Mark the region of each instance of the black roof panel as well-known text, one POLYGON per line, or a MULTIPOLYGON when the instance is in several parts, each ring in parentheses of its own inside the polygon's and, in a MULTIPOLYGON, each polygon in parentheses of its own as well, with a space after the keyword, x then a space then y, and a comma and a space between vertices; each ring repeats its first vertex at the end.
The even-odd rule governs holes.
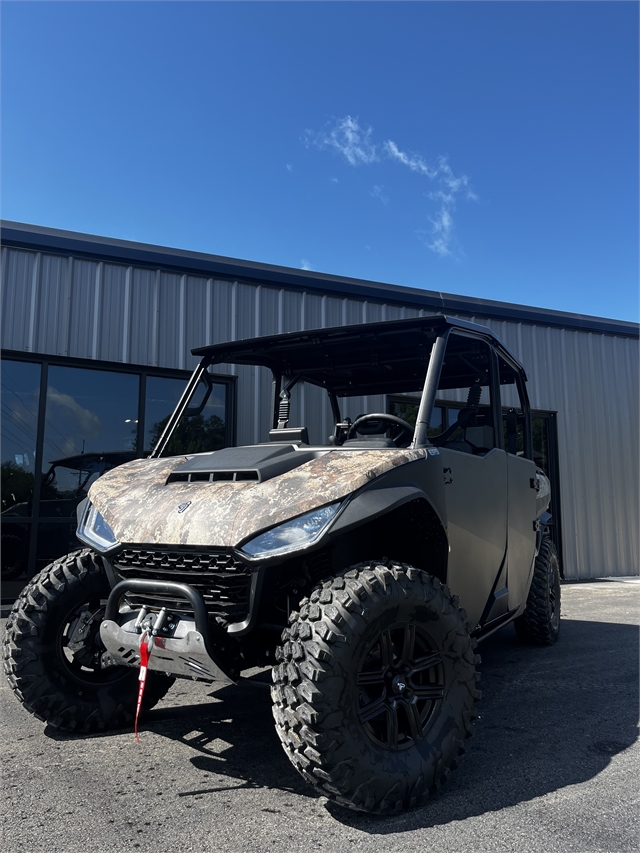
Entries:
POLYGON ((450 329, 489 340, 512 362, 525 372, 517 360, 491 330, 484 326, 441 315, 436 316, 308 330, 241 340, 192 349, 194 355, 208 357, 211 364, 260 365, 271 369, 275 374, 293 377, 333 391, 339 396, 368 395, 411 392, 422 387, 433 343, 438 334, 450 329))

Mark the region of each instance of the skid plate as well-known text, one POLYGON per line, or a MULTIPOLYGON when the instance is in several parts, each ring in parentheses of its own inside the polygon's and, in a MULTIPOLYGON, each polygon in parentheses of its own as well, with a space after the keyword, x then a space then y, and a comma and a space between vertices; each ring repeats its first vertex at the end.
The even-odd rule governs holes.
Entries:
MULTIPOLYGON (((179 676, 192 677, 227 683, 235 683, 208 654, 205 641, 201 633, 196 630, 195 621, 183 618, 179 623, 174 636, 170 638, 154 637, 148 668, 179 676)), ((135 667, 140 666, 140 635, 134 630, 135 618, 121 625, 112 620, 104 620, 100 626, 100 636, 106 650, 103 661, 106 665, 123 665, 135 667)))

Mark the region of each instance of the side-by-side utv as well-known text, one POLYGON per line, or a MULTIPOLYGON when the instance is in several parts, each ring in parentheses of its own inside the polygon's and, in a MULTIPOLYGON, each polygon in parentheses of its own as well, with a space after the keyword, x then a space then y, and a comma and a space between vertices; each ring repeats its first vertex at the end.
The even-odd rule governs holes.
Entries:
POLYGON ((85 547, 48 566, 26 586, 9 617, 4 648, 5 669, 12 687, 27 709, 53 726, 81 733, 129 725, 135 713, 143 637, 150 651, 144 707, 151 708, 178 678, 235 683, 245 669, 273 666, 273 710, 277 733, 291 762, 319 792, 342 805, 370 812, 396 811, 422 804, 457 764, 474 727, 474 701, 478 698, 476 642, 511 621, 522 638, 540 644, 554 643, 559 631, 560 595, 558 555, 548 534, 550 482, 533 461, 531 422, 524 368, 488 328, 441 315, 380 323, 297 332, 209 346, 193 351, 202 358, 150 458, 126 463, 96 480, 78 511, 78 538, 85 547), (269 367, 273 376, 273 422, 264 443, 189 455, 179 454, 175 439, 189 418, 201 412, 211 385, 210 368, 221 363, 269 367), (291 397, 311 385, 325 390, 335 426, 322 444, 309 442, 317 424, 290 425, 291 397), (341 400, 354 396, 387 401, 351 420, 341 412, 341 400), (387 411, 390 398, 400 402, 404 419, 387 411))

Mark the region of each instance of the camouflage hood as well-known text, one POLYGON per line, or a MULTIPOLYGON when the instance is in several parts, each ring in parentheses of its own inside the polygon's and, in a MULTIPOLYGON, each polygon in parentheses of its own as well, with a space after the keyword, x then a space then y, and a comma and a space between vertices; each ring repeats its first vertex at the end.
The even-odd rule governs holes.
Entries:
POLYGON ((319 507, 342 499, 389 470, 424 457, 426 451, 403 449, 364 450, 327 449, 307 451, 287 445, 260 446, 228 449, 196 456, 132 461, 105 474, 92 485, 88 497, 110 525, 118 541, 129 544, 166 544, 223 547, 234 547, 267 528, 319 507))

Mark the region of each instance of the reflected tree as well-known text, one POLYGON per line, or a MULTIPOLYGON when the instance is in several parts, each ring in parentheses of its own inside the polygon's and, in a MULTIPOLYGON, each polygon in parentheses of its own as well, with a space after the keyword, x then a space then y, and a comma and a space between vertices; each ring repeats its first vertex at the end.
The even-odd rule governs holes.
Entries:
MULTIPOLYGON (((190 454, 221 449, 225 446, 225 422, 215 414, 205 419, 202 415, 196 415, 181 420, 175 429, 165 450, 163 456, 190 454)), ((150 446, 154 449, 169 419, 170 415, 154 424, 150 432, 150 446)))

